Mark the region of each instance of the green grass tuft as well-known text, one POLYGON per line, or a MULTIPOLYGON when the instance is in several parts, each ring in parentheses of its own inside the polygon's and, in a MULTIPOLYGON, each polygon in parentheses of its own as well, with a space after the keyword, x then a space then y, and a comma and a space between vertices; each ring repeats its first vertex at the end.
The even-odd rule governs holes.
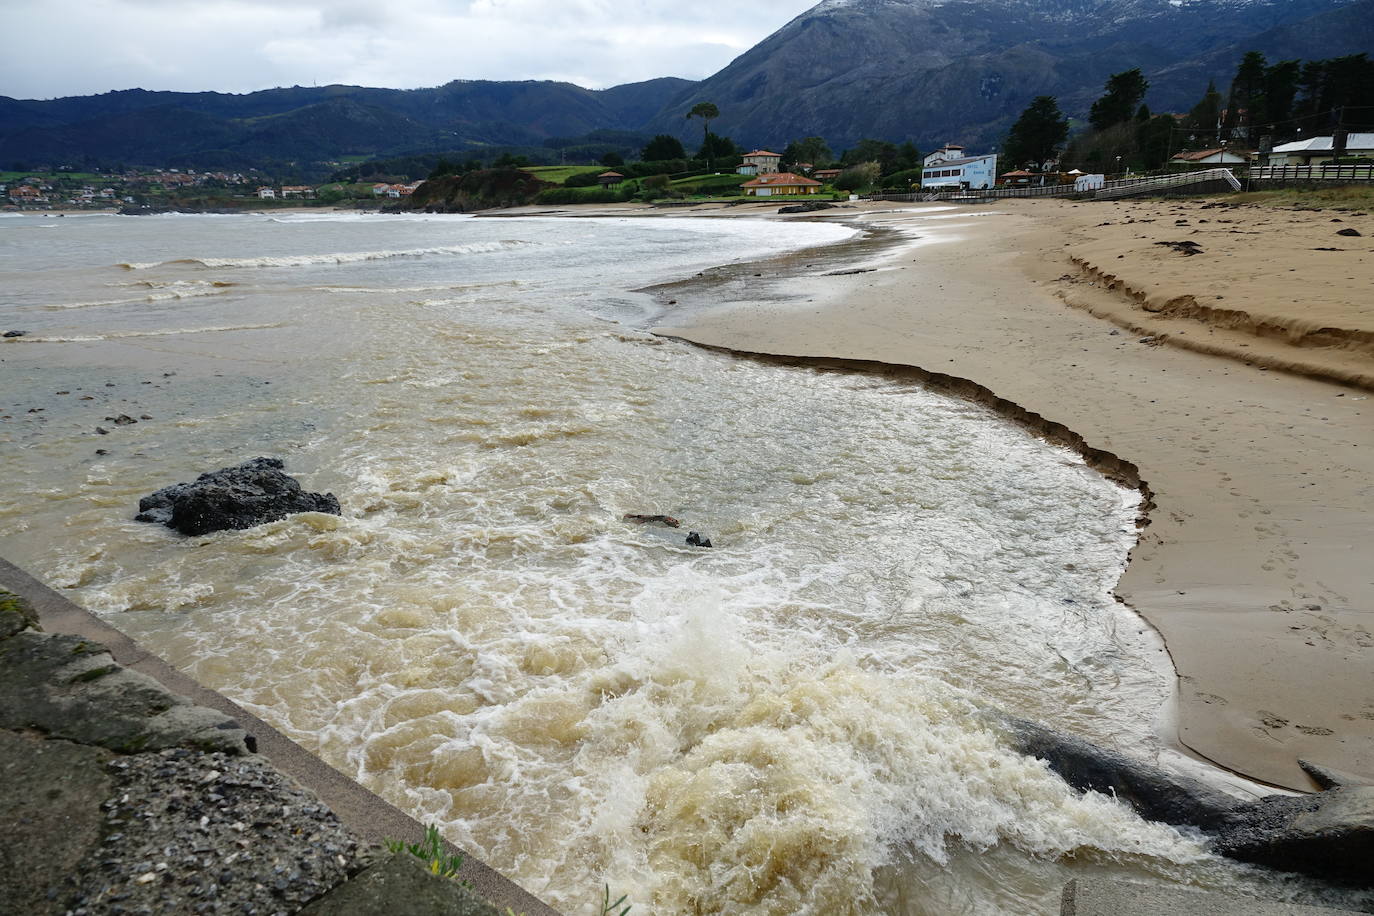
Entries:
POLYGON ((631 905, 624 902, 627 900, 628 895, 621 895, 616 901, 611 901, 609 886, 605 884, 601 912, 601 916, 627 916, 631 909, 631 905), (623 909, 617 910, 622 904, 625 904, 623 909))
MULTIPOLYGON (((444 878, 456 878, 464 858, 462 854, 449 855, 445 850, 442 838, 435 826, 427 825, 423 842, 407 844, 399 840, 385 839, 385 846, 392 854, 407 852, 424 862, 431 873, 444 878)), ((466 886, 471 886, 467 881, 461 881, 466 886)))

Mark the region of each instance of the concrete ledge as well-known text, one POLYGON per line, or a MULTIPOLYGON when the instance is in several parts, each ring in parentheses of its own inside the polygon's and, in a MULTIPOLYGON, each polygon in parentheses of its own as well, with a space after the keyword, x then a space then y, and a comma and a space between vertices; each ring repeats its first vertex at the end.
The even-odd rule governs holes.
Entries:
MULTIPOLYGON (((4 559, 0 559, 0 585, 27 600, 38 614, 39 623, 45 632, 71 634, 105 645, 119 664, 152 677, 172 692, 185 696, 196 704, 218 710, 235 720, 256 742, 256 752, 270 759, 274 766, 316 794, 352 832, 364 840, 379 844, 388 837, 418 843, 424 836, 423 825, 331 767, 252 714, 175 669, 131 639, 4 559)), ((499 908, 507 908, 525 916, 560 916, 556 911, 463 849, 450 848, 465 855, 460 877, 470 882, 478 894, 499 908)))
POLYGON ((1074 879, 1066 885, 1062 896, 1061 916, 1337 916, 1355 911, 1272 902, 1261 899, 1229 896, 1207 892, 1109 879, 1074 879))

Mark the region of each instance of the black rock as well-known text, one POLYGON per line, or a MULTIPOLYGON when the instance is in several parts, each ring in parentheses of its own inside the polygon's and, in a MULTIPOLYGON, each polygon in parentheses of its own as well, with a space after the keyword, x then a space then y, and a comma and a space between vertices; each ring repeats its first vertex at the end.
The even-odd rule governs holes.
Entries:
POLYGON ((1119 753, 1093 744, 1076 736, 1059 734, 1032 722, 1002 713, 989 713, 1017 752, 1043 760, 1070 785, 1082 791, 1090 790, 1120 798, 1145 818, 1175 825, 1194 826, 1210 832, 1235 824, 1240 801, 1195 781, 1131 759, 1119 753))
POLYGON ((783 214, 808 212, 826 209, 833 208, 834 204, 822 201, 809 201, 801 204, 785 206, 779 208, 778 213, 783 214))
POLYGON ((240 465, 201 475, 192 483, 179 483, 159 490, 140 500, 136 520, 163 524, 187 535, 198 535, 226 529, 245 529, 301 512, 320 512, 341 515, 340 503, 332 493, 305 492, 297 481, 283 472, 284 463, 280 459, 259 457, 240 465))
POLYGON ((1353 228, 1346 228, 1337 231, 1336 235, 1351 237, 1359 237, 1363 234, 1353 228))
POLYGON ((1202 249, 1198 242, 1190 240, 1182 241, 1158 241, 1153 244, 1168 247, 1185 255, 1194 255, 1202 253, 1202 249))
POLYGON ((1374 787, 1361 777, 1300 760, 1303 766, 1326 791, 1306 796, 1269 795, 1250 801, 1235 799, 1195 781, 1134 760, 1071 735, 1058 734, 1036 724, 998 711, 984 710, 984 716, 995 725, 1015 751, 1041 759, 1073 787, 1115 796, 1146 818, 1180 826, 1193 826, 1211 835, 1213 851, 1233 859, 1316 876, 1362 887, 1374 887, 1374 873, 1368 865, 1374 858, 1374 787))
POLYGON ((703 538, 698 532, 690 531, 686 539, 687 546, 696 546, 709 548, 713 546, 709 538, 703 538))
POLYGON ((1293 872, 1300 872, 1362 887, 1374 887, 1374 872, 1369 867, 1374 858, 1374 787, 1358 786, 1333 789, 1309 796, 1295 797, 1271 795, 1241 809, 1239 822, 1219 834, 1214 841, 1215 851, 1234 859, 1293 872))
POLYGON ((15 338, 24 336, 28 333, 22 330, 9 330, 0 335, 5 338, 15 338))
POLYGON ((671 516, 659 514, 648 515, 650 514, 627 513, 622 516, 624 521, 628 521, 643 524, 661 524, 669 527, 676 528, 680 526, 679 520, 671 516))

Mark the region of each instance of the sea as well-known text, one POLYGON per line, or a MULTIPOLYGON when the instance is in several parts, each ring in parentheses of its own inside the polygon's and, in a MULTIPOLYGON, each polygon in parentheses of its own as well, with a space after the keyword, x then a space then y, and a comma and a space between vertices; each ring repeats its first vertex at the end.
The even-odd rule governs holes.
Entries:
MULTIPOLYGON (((1305 881, 1246 868, 1211 855, 1200 836, 1142 820, 1113 798, 1075 793, 1041 763, 1004 748, 978 711, 995 706, 1206 778, 1222 776, 1167 745, 1174 672, 1155 632, 1111 593, 1136 539, 1140 496, 982 406, 926 390, 909 378, 705 350, 651 333, 675 307, 662 285, 735 273, 803 271, 876 250, 861 220, 782 222, 748 218, 389 215, 318 211, 251 215, 0 215, 0 329, 26 332, 0 341, 0 553, 567 914, 599 914, 605 889, 643 914, 1053 914, 1066 881, 1090 875, 1170 882, 1290 900, 1340 899, 1305 881), (278 456, 308 489, 336 493, 343 515, 301 514, 248 530, 189 537, 133 519, 141 495, 258 456, 278 456), (674 516, 680 528, 624 520, 629 513, 674 516)), ((897 249, 957 238, 958 214, 916 209, 897 221, 897 249)))

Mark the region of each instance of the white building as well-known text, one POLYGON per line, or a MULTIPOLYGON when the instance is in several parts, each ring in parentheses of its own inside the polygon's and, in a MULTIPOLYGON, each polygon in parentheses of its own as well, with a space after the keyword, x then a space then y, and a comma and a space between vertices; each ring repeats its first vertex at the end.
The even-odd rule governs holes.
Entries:
POLYGON ((277 196, 276 192, 274 188, 264 186, 257 189, 257 196, 261 199, 275 199, 277 196))
MULTIPOLYGON (((1331 161, 1333 157, 1333 136, 1317 136, 1275 146, 1265 157, 1267 165, 1277 166, 1288 165, 1316 165, 1331 161)), ((1374 133, 1352 133, 1347 134, 1344 155, 1350 157, 1374 157, 1374 133)))
POLYGON ((966 189, 991 189, 996 183, 996 154, 977 156, 964 156, 964 147, 955 144, 948 144, 924 157, 921 183, 922 189, 946 186, 956 186, 966 189))

